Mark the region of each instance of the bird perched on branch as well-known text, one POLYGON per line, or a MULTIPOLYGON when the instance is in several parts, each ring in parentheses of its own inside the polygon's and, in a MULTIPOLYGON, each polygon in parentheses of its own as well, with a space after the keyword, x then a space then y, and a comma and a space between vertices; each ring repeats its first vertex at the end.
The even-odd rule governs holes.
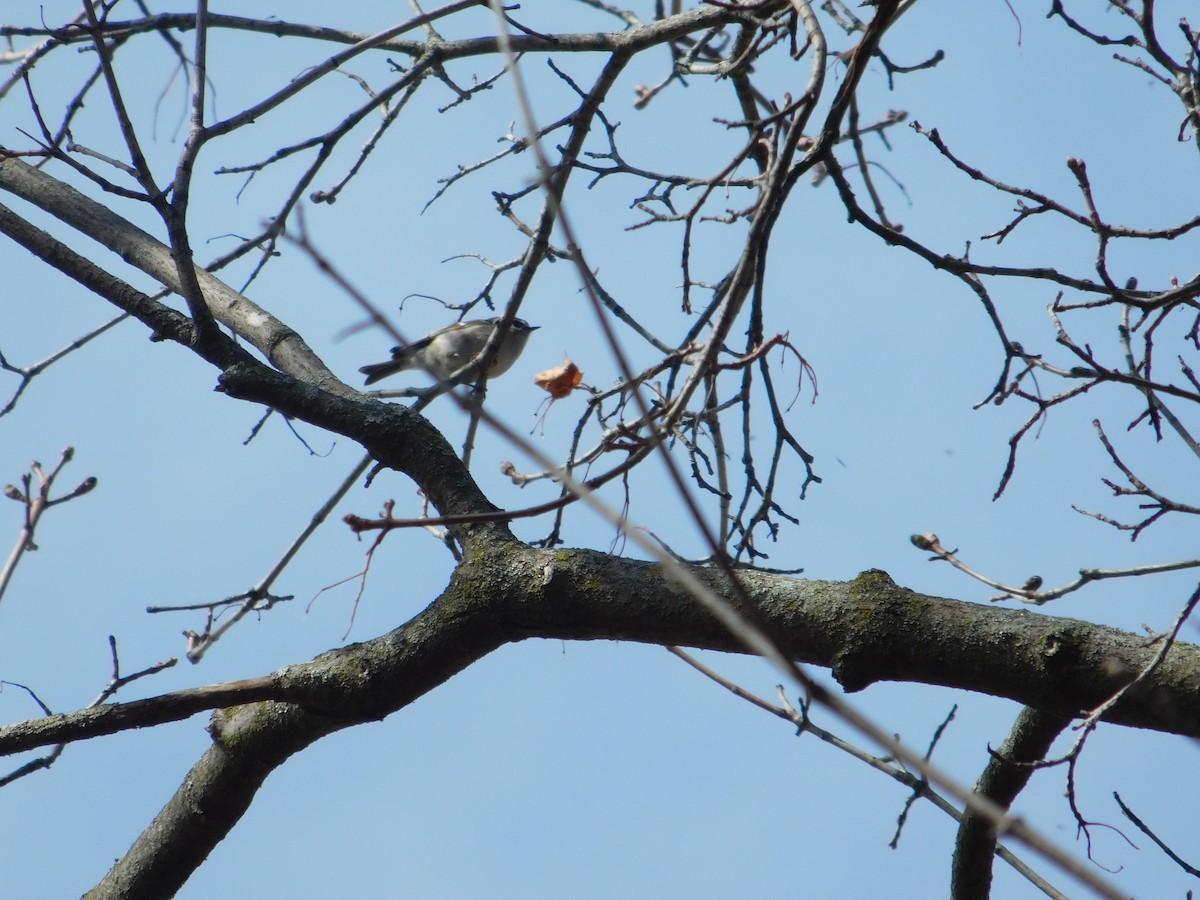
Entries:
MULTIPOLYGON (((394 347, 390 361, 361 367, 360 371, 367 376, 364 384, 369 385, 398 372, 411 369, 426 370, 443 380, 449 379, 479 356, 499 324, 500 318, 465 321, 437 330, 410 344, 394 347)), ((522 352, 532 331, 538 328, 518 318, 512 321, 487 371, 488 378, 492 378, 504 373, 513 365, 522 352)), ((452 380, 456 385, 478 378, 478 366, 471 366, 452 380)))

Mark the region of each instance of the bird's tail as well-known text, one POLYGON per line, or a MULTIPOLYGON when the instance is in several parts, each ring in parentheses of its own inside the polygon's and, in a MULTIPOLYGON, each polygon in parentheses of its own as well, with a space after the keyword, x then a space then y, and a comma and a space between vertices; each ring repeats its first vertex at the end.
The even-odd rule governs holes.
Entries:
POLYGON ((367 376, 364 383, 366 385, 370 385, 397 372, 401 371, 407 367, 404 363, 393 360, 382 363, 364 366, 359 369, 360 372, 367 376))

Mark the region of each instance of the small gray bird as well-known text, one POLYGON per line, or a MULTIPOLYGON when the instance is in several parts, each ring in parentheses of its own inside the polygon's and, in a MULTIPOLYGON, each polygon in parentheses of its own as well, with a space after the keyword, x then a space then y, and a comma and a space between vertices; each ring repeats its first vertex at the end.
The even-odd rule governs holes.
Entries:
MULTIPOLYGON (((367 376, 364 384, 369 385, 397 372, 412 369, 427 369, 441 379, 445 379, 472 361, 484 348, 501 318, 463 321, 435 331, 410 344, 392 348, 392 359, 386 362, 362 367, 359 371, 367 376)), ((492 378, 504 373, 513 365, 522 352, 530 335, 537 328, 518 318, 512 321, 507 334, 493 358, 487 376, 492 378)), ((456 379, 457 383, 463 383, 479 377, 474 367, 456 379)))

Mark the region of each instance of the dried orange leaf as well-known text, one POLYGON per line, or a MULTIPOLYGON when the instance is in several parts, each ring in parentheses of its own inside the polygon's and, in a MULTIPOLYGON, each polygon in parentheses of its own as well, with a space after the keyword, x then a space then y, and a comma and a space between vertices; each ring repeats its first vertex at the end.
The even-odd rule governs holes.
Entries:
POLYGON ((582 381, 582 373, 576 364, 566 356, 561 366, 546 370, 534 376, 534 380, 537 385, 549 393, 554 400, 562 399, 571 393, 582 381))

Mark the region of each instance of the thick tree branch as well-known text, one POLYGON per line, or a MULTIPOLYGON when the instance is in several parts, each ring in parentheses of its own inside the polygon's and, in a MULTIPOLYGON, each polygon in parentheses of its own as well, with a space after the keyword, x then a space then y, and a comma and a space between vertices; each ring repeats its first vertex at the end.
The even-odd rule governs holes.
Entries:
MULTIPOLYGON (((184 292, 170 248, 114 212, 68 185, 13 157, 6 158, 0 147, 0 187, 40 208, 121 256, 124 260, 179 294, 184 292)), ((196 268, 196 274, 210 308, 216 319, 246 339, 277 367, 331 390, 345 393, 352 392, 333 375, 299 335, 275 317, 201 268, 196 268)))
MULTIPOLYGON (((654 565, 584 550, 546 552, 512 544, 460 566, 444 596, 401 628, 371 641, 330 652, 310 662, 287 667, 270 676, 41 719, 0 729, 0 755, 187 717, 203 709, 265 699, 288 701, 342 722, 371 721, 397 711, 421 693, 502 644, 531 638, 620 640, 740 652, 744 648, 654 565)), ((828 667, 849 692, 879 681, 913 681, 992 694, 1070 718, 1101 703, 1124 686, 1156 650, 1147 638, 1081 621, 922 595, 896 585, 884 572, 870 571, 849 582, 800 580, 754 572, 741 573, 767 624, 796 661, 828 667)), ((1162 664, 1109 711, 1106 721, 1200 738, 1200 646, 1176 643, 1162 664)), ((733 597, 715 570, 698 568, 697 573, 723 596, 733 597)))
MULTIPOLYGON (((1020 713, 1007 739, 998 751, 991 751, 991 758, 975 787, 975 791, 1007 810, 1036 770, 1034 764, 1046 756, 1057 737, 1071 722, 1071 716, 1044 712, 1031 707, 1024 707, 1020 713)), ((990 897, 993 865, 997 842, 992 824, 967 809, 961 821, 956 842, 952 871, 951 894, 953 900, 986 900, 990 897)))
MULTIPOLYGON (((185 346, 194 346, 193 321, 185 315, 141 292, 74 251, 47 233, 37 228, 0 203, 0 231, 53 267, 137 319, 148 328, 155 339, 171 339, 185 346)), ((195 348, 203 357, 218 366, 226 366, 238 361, 250 361, 253 356, 231 339, 218 335, 216 339, 195 348)))
POLYGON ((188 718, 200 712, 226 706, 255 702, 282 695, 270 677, 264 677, 190 689, 140 700, 94 706, 70 713, 58 714, 14 724, 0 729, 0 755, 7 755, 56 743, 65 743, 188 718))
MULTIPOLYGON (((621 640, 741 652, 741 647, 681 589, 664 580, 660 567, 591 551, 539 551, 508 544, 497 552, 476 555, 460 566, 443 596, 403 627, 376 639, 326 653, 311 662, 282 669, 271 677, 270 694, 292 702, 253 704, 218 713, 212 728, 215 742, 162 813, 100 885, 94 896, 161 897, 180 885, 246 809, 269 770, 322 735, 393 713, 503 644, 532 637, 621 640)), ((1088 623, 920 595, 895 585, 883 572, 869 571, 850 582, 801 581, 747 571, 742 577, 769 626, 797 660, 828 666, 850 691, 880 680, 912 680, 1005 696, 1067 718, 1117 691, 1152 650, 1143 638, 1088 623)), ((1200 737, 1200 647, 1178 644, 1149 682, 1137 685, 1107 716, 1115 722, 1200 737)), ((30 748, 12 729, 0 730, 0 753, 30 748)), ((726 595, 722 577, 710 569, 699 574, 726 595)), ((48 723, 39 744, 63 740, 48 723)))
MULTIPOLYGON (((349 397, 325 391, 257 364, 234 366, 224 372, 218 388, 234 398, 261 403, 295 418, 357 440, 379 463, 408 475, 420 486, 425 496, 444 517, 494 513, 499 509, 486 498, 449 442, 427 419, 407 407, 385 402, 359 394, 349 397)), ((475 534, 489 534, 512 540, 505 523, 494 521, 453 526, 464 540, 475 534)))
POLYGON ((156 898, 173 897, 216 845, 242 817, 266 776, 292 755, 333 729, 316 716, 287 704, 254 704, 215 715, 210 730, 214 742, 188 774, 181 787, 137 841, 86 898, 156 898))

